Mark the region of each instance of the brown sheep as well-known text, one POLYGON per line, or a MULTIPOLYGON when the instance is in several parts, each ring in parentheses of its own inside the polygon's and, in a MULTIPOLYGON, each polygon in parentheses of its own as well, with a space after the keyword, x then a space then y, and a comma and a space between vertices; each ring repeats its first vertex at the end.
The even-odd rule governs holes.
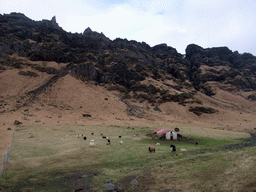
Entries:
POLYGON ((153 147, 149 147, 149 151, 150 153, 153 152, 155 153, 155 148, 153 147))

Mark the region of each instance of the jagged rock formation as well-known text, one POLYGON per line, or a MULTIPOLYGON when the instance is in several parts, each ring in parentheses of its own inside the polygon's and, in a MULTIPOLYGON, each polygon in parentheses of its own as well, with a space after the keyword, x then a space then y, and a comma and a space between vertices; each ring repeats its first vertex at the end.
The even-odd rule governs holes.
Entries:
POLYGON ((239 54, 237 51, 233 52, 226 47, 220 47, 203 49, 203 48, 197 45, 192 44, 187 46, 186 51, 186 58, 190 63, 190 72, 189 78, 193 83, 194 87, 199 90, 200 88, 200 83, 211 81, 220 82, 223 84, 232 84, 235 88, 242 89, 246 91, 255 90, 256 88, 256 81, 255 77, 256 67, 256 57, 249 53, 239 54), (202 70, 202 66, 204 66, 204 70, 202 70))
MULTIPOLYGON (((63 66, 61 71, 44 67, 33 67, 37 70, 56 75, 52 82, 59 78, 64 74, 70 73, 71 75, 84 81, 89 80, 93 80, 99 84, 109 85, 108 90, 118 90, 125 94, 124 98, 134 98, 151 102, 163 102, 176 101, 182 104, 186 103, 186 99, 193 98, 192 92, 200 91, 209 96, 216 94, 216 90, 212 87, 213 83, 220 88, 225 89, 226 85, 232 86, 232 89, 242 89, 246 91, 256 90, 256 57, 249 53, 239 54, 237 51, 233 52, 226 47, 209 48, 205 49, 195 44, 188 45, 186 49, 186 57, 177 52, 175 48, 162 44, 151 47, 144 42, 129 41, 125 39, 118 38, 112 41, 106 37, 103 33, 94 32, 88 27, 83 34, 74 33, 68 33, 58 26, 55 15, 52 20, 34 21, 20 13, 13 13, 9 14, 0 15, 0 57, 1 71, 3 74, 5 65, 21 68, 21 64, 11 61, 9 56, 15 53, 23 57, 27 57, 34 61, 55 61, 62 64, 63 66), (166 80, 174 81, 176 86, 166 83, 164 84, 173 90, 177 90, 175 94, 171 93, 168 88, 160 88, 153 85, 146 85, 141 82, 148 78, 151 78, 159 82, 163 82, 166 80), (134 95, 126 95, 133 91, 134 95)), ((29 93, 41 93, 37 90, 29 93)), ((48 84, 41 88, 46 89, 45 88, 48 84)))
POLYGON ((105 41, 110 41, 109 38, 106 37, 102 32, 100 33, 94 31, 94 32, 88 27, 83 33, 84 36, 87 37, 98 39, 101 39, 105 41))
POLYGON ((59 28, 59 26, 57 22, 56 21, 56 16, 53 16, 51 20, 52 25, 55 27, 59 28))

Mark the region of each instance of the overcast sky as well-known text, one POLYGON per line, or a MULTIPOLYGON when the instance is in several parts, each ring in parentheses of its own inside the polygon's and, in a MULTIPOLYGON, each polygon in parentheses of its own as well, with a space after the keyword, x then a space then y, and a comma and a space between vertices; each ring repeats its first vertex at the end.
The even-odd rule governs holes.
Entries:
POLYGON ((65 31, 75 33, 75 32, 82 33, 89 26, 93 31, 102 32, 113 41, 117 37, 130 40, 143 41, 152 46, 163 43, 165 43, 169 46, 176 48, 178 52, 184 54, 187 45, 193 43, 205 48, 226 46, 233 51, 237 51, 240 53, 248 52, 256 55, 256 0, 150 0, 146 1, 140 0, 43 0, 0 0, 0 14, 15 12, 23 13, 28 17, 34 20, 51 19, 55 14, 57 22, 65 31))

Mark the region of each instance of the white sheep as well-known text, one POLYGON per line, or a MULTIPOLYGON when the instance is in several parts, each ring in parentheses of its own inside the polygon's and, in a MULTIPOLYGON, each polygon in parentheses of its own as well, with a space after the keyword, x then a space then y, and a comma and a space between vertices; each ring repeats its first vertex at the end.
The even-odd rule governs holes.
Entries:
POLYGON ((184 149, 180 149, 181 152, 186 152, 188 150, 184 149))
POLYGON ((160 143, 156 143, 156 145, 160 145, 160 143))
POLYGON ((111 137, 106 137, 106 140, 109 140, 110 138, 111 137))
POLYGON ((124 141, 119 141, 119 145, 120 143, 122 146, 123 142, 124 141))
POLYGON ((89 145, 91 147, 95 147, 95 143, 94 142, 90 142, 89 145))

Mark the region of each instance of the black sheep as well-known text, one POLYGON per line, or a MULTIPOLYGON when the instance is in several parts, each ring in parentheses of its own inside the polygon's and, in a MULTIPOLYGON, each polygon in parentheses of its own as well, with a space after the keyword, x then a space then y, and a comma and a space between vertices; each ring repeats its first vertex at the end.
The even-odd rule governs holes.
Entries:
POLYGON ((122 136, 119 136, 119 138, 122 138, 122 136))
POLYGON ((106 139, 106 137, 104 136, 101 138, 106 139))
POLYGON ((175 145, 170 145, 170 147, 172 151, 176 151, 176 149, 175 145))
POLYGON ((91 135, 94 135, 94 133, 91 133, 91 135))
POLYGON ((84 137, 82 138, 85 140, 88 138, 84 137))
POLYGON ((198 145, 198 142, 194 143, 197 145, 198 145))

